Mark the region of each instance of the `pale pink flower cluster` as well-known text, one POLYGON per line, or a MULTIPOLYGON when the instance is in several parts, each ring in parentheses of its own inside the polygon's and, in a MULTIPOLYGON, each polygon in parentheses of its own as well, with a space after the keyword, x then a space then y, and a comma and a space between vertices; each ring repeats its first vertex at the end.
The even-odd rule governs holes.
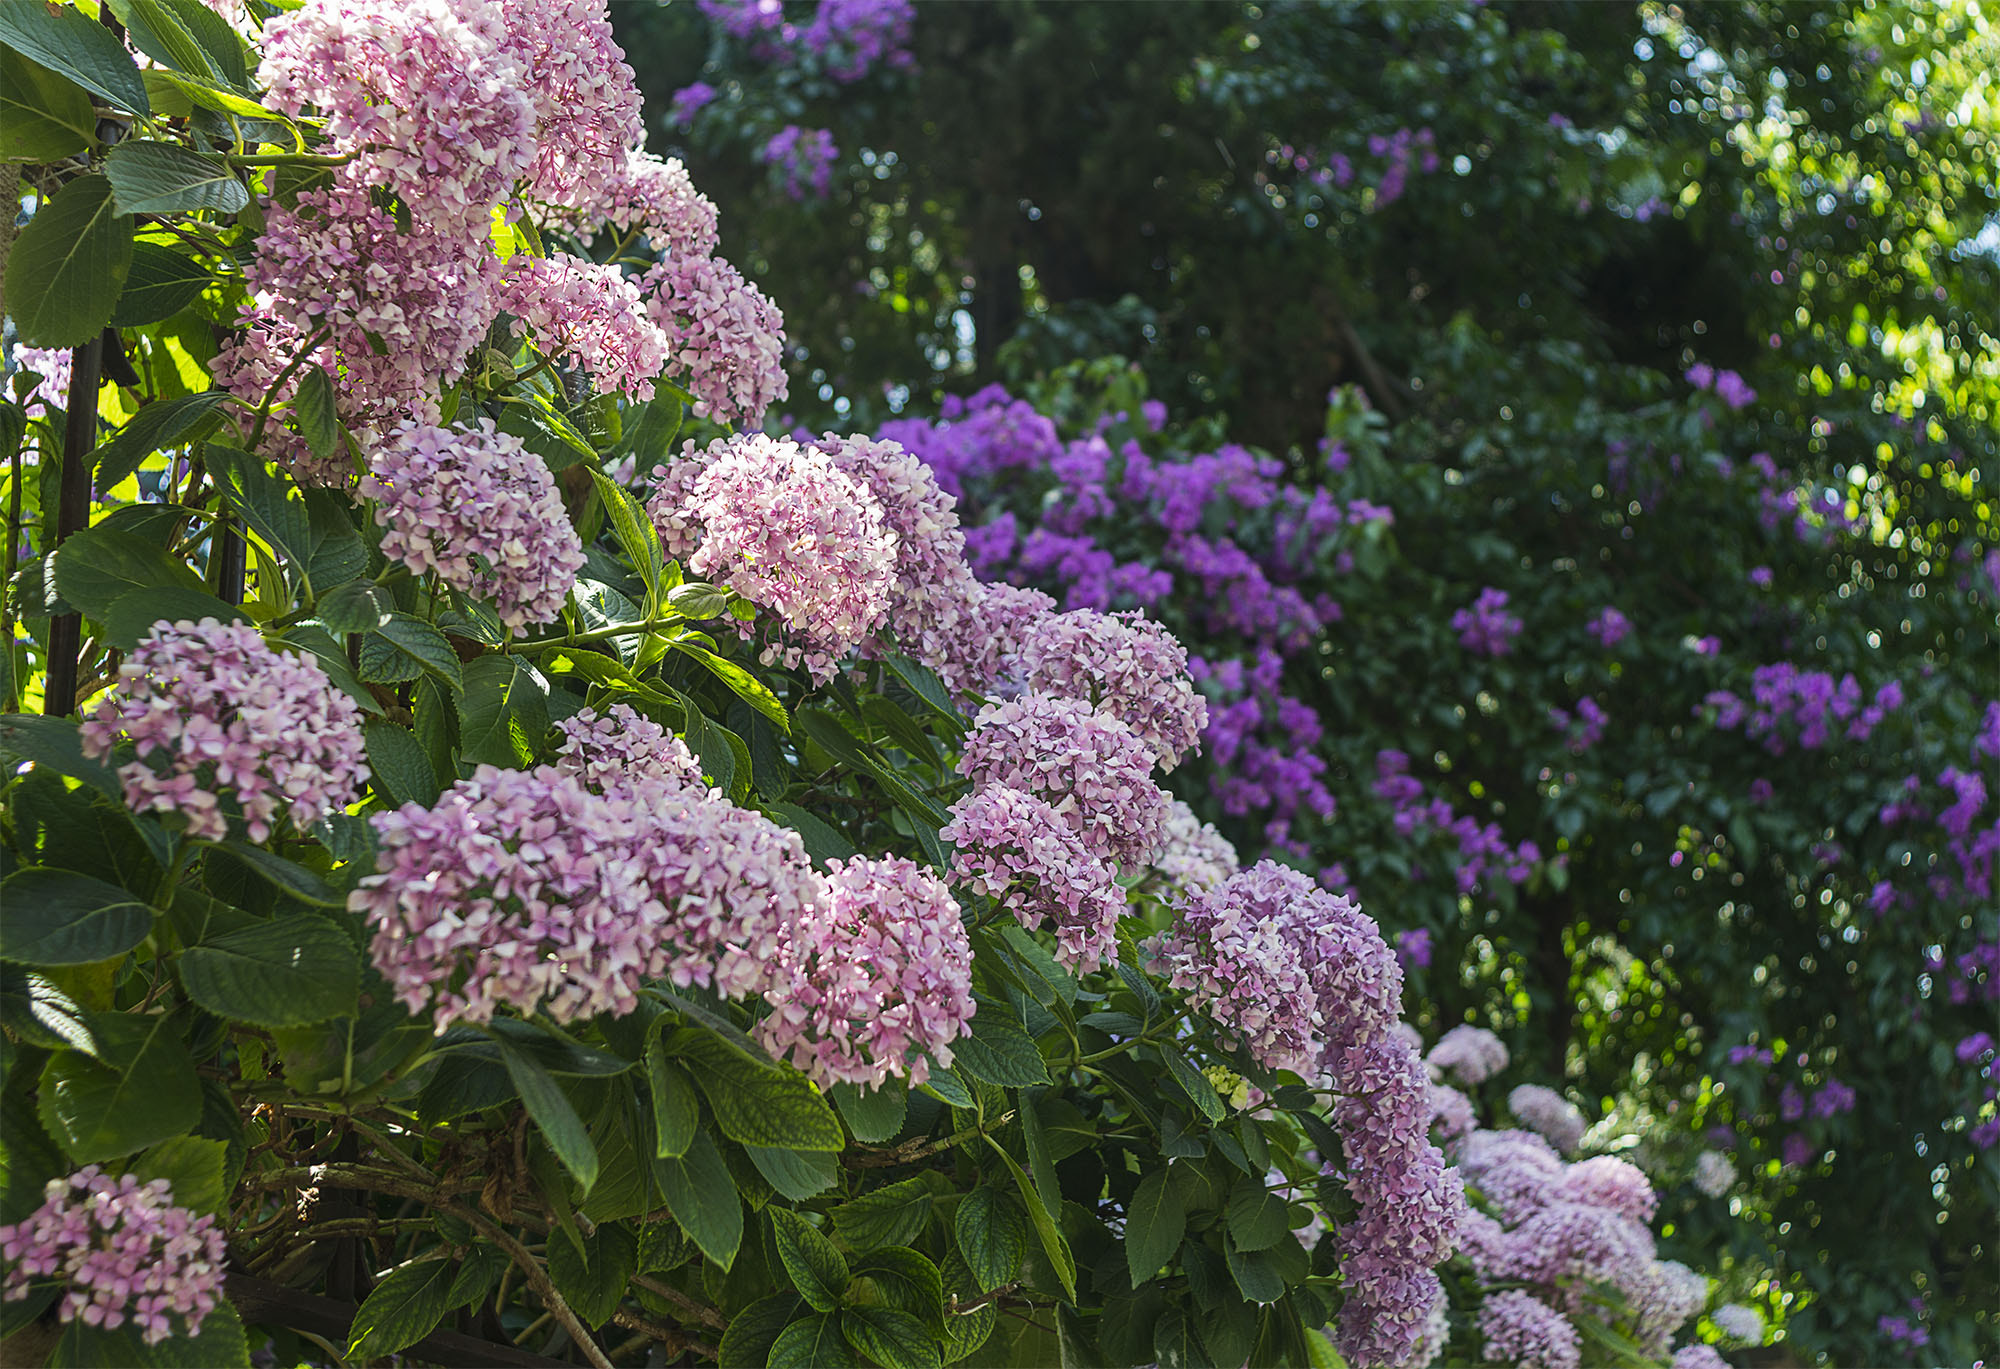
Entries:
POLYGON ((1694 1343, 1682 1347, 1676 1351, 1670 1365, 1670 1369, 1732 1369, 1726 1359, 1712 1346, 1705 1343, 1694 1343))
POLYGON ((775 1056, 784 1057, 823 1086, 844 1082, 871 1089, 890 1077, 906 1077, 915 1085, 928 1079, 930 1058, 948 1068, 953 1056, 950 1042, 967 1033, 976 1008, 971 989, 971 950, 957 904, 941 879, 906 859, 861 857, 831 863, 824 896, 783 936, 775 983, 764 992, 772 1011, 757 1027, 760 1042, 775 1056))
POLYGON ((60 1279, 69 1285, 58 1311, 61 1320, 114 1331, 130 1319, 148 1345, 156 1345, 177 1333, 169 1314, 180 1319, 179 1333, 192 1338, 218 1303, 226 1254, 224 1235, 213 1217, 173 1204, 169 1181, 163 1178, 142 1184, 132 1173, 113 1179, 94 1164, 46 1186, 44 1204, 22 1222, 0 1227, 0 1254, 8 1263, 3 1297, 19 1300, 37 1280, 60 1279))
POLYGON ((662 786, 671 792, 697 797, 709 796, 700 764, 683 740, 622 702, 601 716, 589 708, 557 724, 561 738, 553 764, 598 793, 625 793, 644 783, 662 786))
POLYGON ((1517 1365, 1521 1369, 1577 1369, 1581 1362, 1580 1336, 1575 1327, 1557 1311, 1523 1290, 1507 1290, 1487 1296, 1480 1310, 1476 1327, 1485 1340, 1480 1352, 1485 1361, 1517 1365))
POLYGON ((995 695, 1018 692, 1019 653, 1027 634, 1041 619, 1055 611, 1055 600, 1040 591, 999 582, 979 582, 966 571, 959 580, 961 592, 952 612, 941 612, 935 621, 918 620, 911 645, 915 655, 931 667, 956 694, 995 695))
POLYGON ((1186 893, 1204 892, 1220 886, 1240 869, 1240 859, 1234 846, 1211 824, 1203 822, 1184 801, 1172 799, 1162 831, 1161 847, 1153 862, 1155 870, 1186 893))
POLYGON ((21 401, 25 412, 31 418, 67 406, 73 363, 73 350, 66 348, 46 349, 17 345, 11 350, 14 372, 32 372, 41 378, 21 401))
POLYGON ((972 780, 976 790, 1000 785, 1032 794, 1046 801, 1093 854, 1134 872, 1151 864, 1168 812, 1168 798, 1151 779, 1151 753, 1144 742, 1118 721, 1073 700, 1038 694, 988 705, 977 715, 962 749, 959 772, 972 780))
POLYGON ((774 612, 786 641, 767 649, 767 658, 804 666, 818 683, 830 678, 838 662, 884 623, 894 585, 898 538, 886 525, 881 503, 820 450, 756 433, 715 442, 698 454, 690 442, 679 461, 655 469, 655 485, 647 509, 668 554, 682 559, 689 569, 774 612))
POLYGON ((1719 1198, 1733 1186, 1737 1177, 1734 1163, 1719 1151, 1705 1150, 1696 1159, 1691 1180, 1697 1190, 1708 1198, 1719 1198))
POLYGON ((1188 673, 1186 648, 1168 631, 1139 612, 1104 614, 1088 608, 1040 619, 1026 632, 1019 651, 1027 689, 1083 701, 1126 724, 1148 745, 1160 770, 1171 771, 1187 751, 1197 747, 1207 720, 1206 700, 1195 691, 1188 673))
MULTIPOLYGON (((718 213, 714 203, 696 189, 683 163, 675 158, 662 159, 635 147, 626 149, 623 161, 577 202, 583 212, 602 219, 622 233, 643 229, 662 256, 688 258, 711 256, 719 244, 718 213)), ((588 235, 591 224, 581 225, 588 235)))
POLYGON ((780 309, 728 262, 715 256, 669 256, 643 273, 640 282, 656 321, 675 341, 667 374, 682 383, 693 398, 693 413, 722 423, 750 425, 759 421, 768 408, 786 399, 789 383, 784 371, 784 321, 780 309))
POLYGON ((503 623, 512 629, 557 618, 585 560, 580 539, 568 519, 547 466, 515 437, 499 432, 491 419, 481 418, 476 428, 439 428, 415 422, 403 423, 373 447, 359 493, 374 502, 383 555, 420 576, 433 571, 455 589, 492 600, 503 623))
POLYGON ((885 525, 897 538, 888 623, 900 634, 954 615, 971 582, 955 499, 940 488, 929 466, 894 442, 863 437, 844 438, 827 432, 816 445, 842 471, 875 497, 883 511, 885 525))
POLYGON ((1709 1315, 1717 1329, 1728 1339, 1755 1346, 1762 1345, 1765 1332, 1765 1318, 1758 1309, 1742 1303, 1728 1303, 1714 1309, 1709 1315))
POLYGON ((134 810, 184 814, 191 837, 222 841, 237 809, 252 841, 265 841, 284 814, 302 828, 344 808, 368 777, 358 706, 310 659, 285 655, 270 647, 252 626, 205 620, 156 624, 120 667, 118 687, 79 728, 82 750, 92 760, 110 755, 121 736, 131 739, 138 757, 118 769, 126 801, 134 810))
POLYGON ((1518 1086, 1508 1094, 1507 1107, 1518 1122, 1542 1136, 1561 1153, 1574 1154, 1581 1142, 1588 1125, 1580 1110, 1558 1092, 1545 1086, 1531 1083, 1518 1086))
POLYGON ((606 0, 489 0, 505 23, 504 51, 530 76, 524 89, 534 109, 536 129, 534 158, 528 173, 527 196, 551 204, 575 204, 589 199, 603 183, 626 170, 629 150, 642 143, 645 133, 641 97, 633 74, 613 36, 606 0))
POLYGON ((1476 1086, 1506 1068, 1510 1058, 1507 1047, 1496 1034, 1486 1029, 1469 1025, 1459 1025, 1445 1033, 1425 1059, 1434 1074, 1440 1074, 1463 1086, 1476 1086))
POLYGON ((510 259, 500 296, 503 307, 515 317, 515 335, 531 331, 544 354, 571 356, 590 375, 599 392, 622 392, 642 401, 653 398, 653 381, 667 366, 671 339, 653 322, 636 283, 616 267, 561 254, 544 259, 523 254, 510 259))
POLYGON ((975 893, 995 899, 1027 928, 1048 924, 1056 940, 1056 959, 1076 970, 1088 971, 1117 956, 1116 927, 1126 899, 1109 864, 1086 849, 1081 839, 1042 798, 998 784, 973 792, 952 806, 953 819, 940 834, 958 848, 952 864, 953 882, 975 893))

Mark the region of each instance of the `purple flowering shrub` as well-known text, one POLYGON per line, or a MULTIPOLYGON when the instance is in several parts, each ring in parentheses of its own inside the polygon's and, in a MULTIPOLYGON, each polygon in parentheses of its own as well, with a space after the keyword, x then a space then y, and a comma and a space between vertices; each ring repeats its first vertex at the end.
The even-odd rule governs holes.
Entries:
MULTIPOLYGON (((126 29, 34 4, 0 9, 6 71, 62 116, 16 130, 36 203, 6 266, 18 402, 0 404, 11 552, 0 722, 0 1297, 9 1363, 247 1366, 254 1362, 938 1365, 966 1360, 1399 1365, 1420 1358, 1467 1215, 1462 1180, 1431 1136, 1429 1083, 1403 1023, 1405 968, 1359 900, 1279 860, 1251 859, 1161 783, 1224 744, 1211 718, 1273 689, 1281 657, 1224 681, 1162 617, 982 580, 998 552, 966 534, 952 480, 888 439, 759 431, 785 390, 779 311, 718 253, 717 215, 679 163, 645 151, 633 73, 587 0, 308 0, 240 30, 193 6, 133 7, 126 29)), ((830 2, 801 36, 775 5, 711 6, 749 42, 802 43, 842 76, 895 55, 907 9, 830 2)), ((1232 802, 1332 813, 1317 773, 1271 743, 1259 713, 1227 745, 1261 766, 1232 802)), ((1233 609, 1296 652, 1336 606, 1242 595, 1233 609)), ((1189 524, 1188 556, 1231 584, 1255 573, 1189 524)), ((1206 472, 1218 488, 1253 490, 1269 473, 1236 451, 1206 472)), ((1311 711, 1278 703, 1279 726, 1316 740, 1311 711)))
MULTIPOLYGON (((1659 1148, 1709 1184, 1725 1163, 1744 1176, 1736 1212, 1721 1212, 1697 1186, 1666 1190, 1667 1251, 1703 1268, 1725 1253, 1773 1278, 1786 1338, 1908 1359, 1879 1317, 1974 1338, 2000 1283, 1987 1225, 2000 1204, 2000 1083, 1992 1043, 1999 992, 2000 710, 1991 673, 2000 590, 1974 573, 1994 532, 1987 513, 1936 487, 1851 472, 1801 479, 1826 425, 1787 429, 1735 377, 1697 370, 1675 395, 1642 376, 1586 369, 1602 393, 1557 443, 1513 431, 1479 463, 1439 450, 1391 451, 1368 410, 1337 394, 1317 454, 1276 457, 1227 443, 1212 420, 1162 432, 1135 374, 1114 359, 1076 366, 1013 396, 995 387, 945 402, 940 417, 884 425, 962 495, 970 560, 983 577, 1045 592, 1066 608, 1155 615, 1189 644, 1189 673, 1209 706, 1199 754, 1172 774, 1172 787, 1237 845, 1379 906, 1389 894, 1415 1015, 1447 1023, 1494 1011, 1514 1049, 1592 1097, 1615 1097, 1659 1148), (1874 1213, 1924 1212, 1883 1239, 1874 1213)), ((1886 417, 1852 442, 1908 441, 1886 417)))

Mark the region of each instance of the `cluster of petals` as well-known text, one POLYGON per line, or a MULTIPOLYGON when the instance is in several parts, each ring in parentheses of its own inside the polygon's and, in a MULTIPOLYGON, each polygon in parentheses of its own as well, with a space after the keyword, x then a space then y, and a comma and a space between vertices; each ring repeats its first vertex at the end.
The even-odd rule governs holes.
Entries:
POLYGON ((41 377, 22 399, 22 406, 29 417, 36 417, 67 405, 72 372, 74 352, 67 348, 46 349, 17 345, 12 350, 13 375, 24 371, 41 377))
POLYGON ((1710 1198, 1718 1198, 1730 1190, 1737 1178, 1735 1164, 1720 1151, 1705 1150, 1696 1159, 1691 1179, 1697 1191, 1710 1198))
POLYGON ((1043 799, 1005 786, 989 786, 965 797, 952 806, 952 820, 940 834, 957 847, 952 866, 953 881, 974 893, 993 898, 1028 929, 1047 924, 1056 941, 1056 958, 1074 969, 1087 972, 1116 956, 1116 927, 1126 899, 1110 865, 1092 853, 1043 799))
POLYGON ((599 183, 585 188, 578 209, 613 226, 621 233, 642 230, 662 257, 697 258, 713 255, 719 243, 718 212, 714 203, 696 189, 683 163, 677 158, 661 158, 638 147, 627 148, 621 161, 599 183))
POLYGON ((1482 1303, 1476 1326, 1484 1341, 1480 1354, 1489 1363, 1513 1364, 1522 1369, 1577 1369, 1581 1362, 1580 1336, 1574 1325, 1558 1311, 1525 1290, 1514 1289, 1491 1294, 1482 1303))
POLYGON ((733 424, 752 425, 789 394, 784 365, 784 322, 781 310, 729 263, 711 255, 671 255, 646 271, 640 281, 655 320, 673 341, 668 373, 692 395, 695 415, 733 424))
POLYGON ((150 1346, 177 1333, 170 1315, 180 1320, 180 1333, 192 1338, 218 1303, 226 1254, 224 1235, 214 1218, 172 1203, 170 1183, 163 1178, 144 1183, 130 1173, 114 1179, 94 1165, 48 1183, 43 1205, 19 1223, 0 1227, 0 1254, 8 1263, 3 1296, 11 1301, 25 1296, 34 1282, 54 1278, 69 1284, 58 1311, 61 1320, 114 1331, 130 1320, 150 1346))
POLYGON ((1682 1347, 1675 1352, 1670 1363, 1670 1369, 1732 1369, 1726 1359, 1711 1345, 1704 1343, 1693 1343, 1682 1347))
POLYGON ((614 37, 605 0, 486 0, 505 20, 504 50, 532 76, 526 87, 536 119, 534 159, 528 171, 527 194, 537 201, 576 204, 588 198, 599 184, 625 169, 627 149, 644 138, 642 102, 634 75, 614 37))
POLYGON ((1151 864, 1168 813, 1169 797, 1152 781, 1152 754, 1144 742, 1118 721, 1074 700, 1032 694, 988 705, 979 712, 963 746, 959 769, 979 789, 1002 786, 1030 793, 1045 800, 1093 854, 1135 872, 1151 864))
POLYGON ((512 629, 556 618, 585 561, 580 538, 568 520, 548 467, 516 437, 499 432, 493 421, 482 417, 474 429, 437 427, 415 422, 402 423, 369 451, 369 471, 360 484, 361 496, 375 502, 383 555, 419 576, 432 572, 458 591, 493 600, 502 622, 512 629))
POLYGON ((515 332, 531 331, 544 354, 571 356, 589 374, 600 392, 621 392, 643 401, 653 397, 653 382, 668 366, 670 340, 651 317, 637 284, 615 266, 561 254, 547 258, 519 255, 507 264, 508 277, 499 295, 504 308, 515 317, 515 332))
POLYGON ((229 830, 223 795, 239 810, 252 841, 264 841, 284 814, 302 828, 342 809, 368 777, 358 706, 334 686, 316 661, 277 652, 251 626, 207 620, 156 624, 121 666, 118 687, 79 728, 83 752, 94 760, 111 754, 121 736, 130 739, 138 757, 118 769, 126 801, 134 810, 183 814, 193 838, 221 841, 229 830))
POLYGON ((930 468, 893 441, 841 436, 828 432, 815 445, 837 467, 873 495, 882 509, 884 522, 897 539, 889 620, 900 634, 958 609, 970 577, 965 565, 965 544, 954 497, 941 490, 930 468))
POLYGON ((1209 717, 1205 699, 1195 691, 1188 673, 1186 649, 1172 633, 1139 612, 1109 614, 1083 609, 1043 618, 1031 626, 1020 647, 1020 662, 1027 689, 1085 701, 1123 722, 1148 744, 1160 769, 1171 770, 1188 750, 1197 747, 1209 717))
POLYGON ((1153 861, 1155 871, 1187 893, 1205 892, 1223 884, 1241 868, 1240 858, 1234 846, 1212 824, 1203 822, 1184 801, 1173 799, 1170 803, 1168 816, 1162 828, 1160 848, 1153 861))
POLYGON ((903 858, 860 858, 831 862, 821 898, 782 937, 773 984, 764 993, 772 1011, 757 1025, 763 1046, 824 1086, 845 1082, 869 1089, 894 1076, 919 1084, 928 1079, 930 1059, 948 1068, 954 1040, 968 1032, 976 1006, 971 990, 971 950, 956 901, 938 876, 903 858))
POLYGON ((840 469, 824 451, 758 433, 715 442, 700 453, 689 443, 681 459, 657 469, 648 511, 668 554, 681 558, 691 570, 772 611, 780 622, 787 645, 769 654, 788 665, 803 664, 818 682, 830 678, 836 662, 868 638, 885 621, 894 584, 898 541, 875 494, 840 469))
POLYGON ((1728 1303, 1714 1309, 1709 1316, 1717 1328, 1726 1338, 1752 1345, 1762 1345, 1765 1331, 1765 1318, 1758 1309, 1742 1303, 1728 1303))
POLYGON ((908 629, 898 623, 914 655, 932 668, 955 693, 990 695, 1018 687, 1020 649, 1029 631, 1043 618, 1055 612, 1055 600, 1043 592, 1002 582, 982 582, 974 579, 968 569, 952 571, 945 583, 953 588, 950 600, 940 599, 908 629))
POLYGON ((1581 1142, 1588 1125, 1581 1111, 1560 1093, 1543 1085, 1523 1084, 1510 1091, 1507 1101, 1509 1110, 1520 1123, 1543 1137, 1562 1154, 1574 1154, 1581 1142))
POLYGON ((427 216, 483 221, 488 207, 504 198, 535 161, 536 106, 530 94, 536 78, 510 49, 504 6, 483 0, 309 0, 301 7, 273 18, 266 27, 260 78, 272 107, 295 116, 316 108, 332 151, 366 154, 345 170, 355 183, 386 186, 427 216))
POLYGON ((1463 1086, 1476 1086, 1506 1068, 1510 1056, 1504 1042, 1490 1030, 1466 1024, 1454 1027, 1443 1035, 1426 1057, 1426 1062, 1433 1072, 1448 1078, 1463 1086))
POLYGON ((1645 1174, 1630 1162, 1619 1157, 1599 1155, 1570 1164, 1554 1191, 1563 1200, 1607 1209, 1638 1222, 1650 1221, 1658 1208, 1658 1198, 1645 1174))
POLYGON ((556 725, 561 738, 553 764, 598 793, 625 792, 640 784, 653 784, 687 796, 705 797, 708 793, 700 763, 683 740, 622 702, 601 715, 588 708, 556 725))
POLYGON ((377 868, 349 896, 349 909, 370 921, 372 960, 411 1013, 429 1010, 440 1034, 454 1021, 484 1023, 504 1004, 528 1014, 543 1006, 558 1021, 632 1009, 655 948, 643 920, 645 889, 632 865, 632 806, 592 793, 577 778, 549 766, 518 772, 484 765, 446 791, 431 809, 413 803, 370 817, 378 838, 377 868))

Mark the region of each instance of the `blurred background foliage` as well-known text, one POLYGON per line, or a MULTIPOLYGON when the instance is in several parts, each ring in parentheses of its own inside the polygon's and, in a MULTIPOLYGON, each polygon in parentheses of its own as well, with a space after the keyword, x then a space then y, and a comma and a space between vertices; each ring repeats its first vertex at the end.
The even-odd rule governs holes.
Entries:
MULTIPOLYGON (((1636 1143, 1677 1163, 1724 1127, 1750 1184, 1730 1204, 1671 1203, 1669 1248, 1783 1318, 1782 1359, 1844 1363, 1967 1362, 2000 1349, 1995 1237, 2000 1151, 1967 1138, 1994 1103, 1954 1044, 1994 1018, 1990 968, 1947 996, 1954 957, 1999 944, 1990 879, 1959 878, 1940 829, 1904 830, 1884 815, 1906 782, 1956 767, 2000 794, 1992 757, 1970 747, 2000 683, 1993 479, 2000 466, 2000 29, 1979 0, 1945 4, 1058 4, 1019 0, 917 7, 904 60, 861 63, 735 20, 756 4, 618 5, 619 32, 646 89, 653 147, 678 154, 722 211, 723 249, 784 308, 794 351, 788 425, 868 430, 998 381, 1057 417, 1071 440, 1099 430, 1168 461, 1234 439, 1274 455, 1286 482, 1393 509, 1393 530, 1346 564, 1300 572, 1345 608, 1312 659, 1288 659, 1283 691, 1317 711, 1336 811, 1280 834, 1312 869, 1338 861, 1384 925, 1433 933, 1437 958, 1412 984, 1435 1022, 1487 1021, 1539 1072, 1612 1107, 1636 1143), (1748 695, 1755 668, 1781 663, 1908 690, 1896 720, 1870 737, 1776 755, 1697 707, 1712 689, 1748 695), (1380 751, 1405 751, 1426 787, 1541 855, 1527 879, 1453 887, 1451 843, 1398 829, 1376 786, 1380 751), (1812 1130, 1813 1160, 1787 1163, 1777 1077, 1844 1080, 1860 1103, 1812 1130), (1505 657, 1469 657, 1449 620, 1486 586, 1504 588, 1527 628, 1505 657), (1589 693, 1612 715, 1603 742, 1569 753, 1547 715, 1589 693), (823 192, 766 147, 789 128, 829 132, 823 192), (1754 399, 1723 404, 1684 377, 1696 364, 1737 373, 1754 399), (1633 621, 1635 643, 1611 652, 1585 626, 1608 603, 1633 621), (1168 405, 1167 436, 1135 419, 1148 395, 1168 405), (1773 1072, 1729 1054, 1748 1045, 1781 1053, 1773 1072)), ((965 488, 968 523, 1060 504, 1057 481, 1000 476, 965 488)), ((1206 657, 1253 652, 1212 625, 1183 576, 1159 611, 1206 657)), ((1165 551, 1138 516, 1092 528, 1120 560, 1155 563, 1165 551)), ((1207 799, 1249 857, 1270 834, 1207 799)), ((772 23, 808 23, 814 3, 771 4, 772 23)), ((1200 805, 1212 768, 1177 785, 1200 805)), ((996 571, 1066 589, 1013 563, 996 571)))

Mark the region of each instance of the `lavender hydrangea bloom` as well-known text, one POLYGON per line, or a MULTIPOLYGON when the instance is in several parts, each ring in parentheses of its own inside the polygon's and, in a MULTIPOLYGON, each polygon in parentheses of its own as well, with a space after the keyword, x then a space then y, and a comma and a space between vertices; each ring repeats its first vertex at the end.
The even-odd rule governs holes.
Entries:
POLYGON ((1671 1361, 1670 1369, 1731 1369, 1727 1361, 1714 1347, 1704 1343, 1698 1343, 1685 1346, 1676 1351, 1671 1361))
POLYGON ((1485 1342, 1479 1354, 1488 1362, 1513 1364, 1522 1369, 1579 1369, 1581 1355, 1578 1331, 1561 1313, 1523 1290, 1508 1290, 1491 1295, 1483 1302, 1476 1325, 1485 1342))
POLYGON ((1560 1094, 1542 1085, 1523 1084, 1508 1093, 1508 1108, 1520 1122, 1541 1135, 1563 1154, 1573 1153, 1581 1142, 1587 1124, 1580 1110, 1560 1094))
POLYGON ((1505 1044, 1497 1035, 1486 1029, 1466 1024, 1452 1028, 1443 1035, 1426 1057, 1426 1063, 1435 1071, 1464 1086, 1476 1086, 1505 1068, 1509 1062, 1509 1053, 1505 1044))
POLYGON ((183 815, 191 837, 221 841, 229 831, 223 796, 240 810, 252 841, 265 841, 283 815, 303 827, 342 809, 368 777, 359 709, 352 699, 335 688, 317 662, 276 652, 253 627, 208 620, 156 624, 120 668, 118 687, 78 729, 83 753, 94 760, 110 755, 120 736, 131 738, 138 758, 119 768, 125 800, 134 809, 183 815))
POLYGON ((1188 893, 1204 892, 1218 887, 1242 867, 1236 848, 1211 825, 1202 821, 1184 801, 1173 799, 1162 832, 1162 844, 1153 864, 1156 871, 1188 893))
POLYGON ((958 848, 951 867, 956 882, 978 894, 995 898, 1028 929, 1048 923, 1056 939, 1056 959, 1078 971, 1087 971, 1117 956, 1116 927, 1126 899, 1109 864, 1089 851, 1046 801, 1021 791, 997 784, 974 792, 952 806, 952 820, 940 834, 958 848))
POLYGON ((193 1338, 219 1301, 226 1253, 224 1234, 213 1217, 173 1204, 167 1178, 144 1183, 130 1173, 114 1179, 94 1165, 47 1183, 43 1206, 18 1223, 0 1227, 0 1254, 8 1264, 2 1296, 11 1301, 26 1296, 34 1282, 52 1278, 68 1284, 58 1312, 61 1319, 113 1331, 131 1320, 147 1345, 156 1345, 177 1333, 193 1338))
POLYGON ((1509 654, 1514 640, 1523 629, 1522 620, 1506 610, 1510 595, 1505 591, 1489 586, 1482 590, 1472 606, 1456 611, 1450 624, 1460 635, 1460 643, 1467 651, 1496 657, 1509 654))
POLYGON ((1028 690, 1082 701, 1123 722, 1150 747, 1159 768, 1170 771, 1189 750, 1198 746, 1208 715, 1206 702, 1194 689, 1188 674, 1186 649, 1169 631, 1137 612, 1108 615, 1087 609, 1044 618, 1032 625, 1022 641, 1020 657, 1028 690))
POLYGON ((1755 1308, 1741 1303, 1728 1303, 1714 1309, 1709 1316, 1717 1329, 1730 1339, 1750 1345, 1761 1345, 1764 1337, 1765 1320, 1761 1312, 1755 1308))

